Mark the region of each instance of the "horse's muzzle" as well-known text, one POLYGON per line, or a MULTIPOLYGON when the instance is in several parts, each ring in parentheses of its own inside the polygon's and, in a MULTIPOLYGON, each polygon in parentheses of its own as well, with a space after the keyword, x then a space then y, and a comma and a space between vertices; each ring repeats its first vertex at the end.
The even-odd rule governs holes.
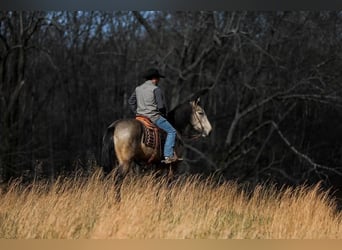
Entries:
POLYGON ((202 137, 206 137, 210 136, 211 132, 211 130, 207 131, 203 131, 202 133, 202 137))

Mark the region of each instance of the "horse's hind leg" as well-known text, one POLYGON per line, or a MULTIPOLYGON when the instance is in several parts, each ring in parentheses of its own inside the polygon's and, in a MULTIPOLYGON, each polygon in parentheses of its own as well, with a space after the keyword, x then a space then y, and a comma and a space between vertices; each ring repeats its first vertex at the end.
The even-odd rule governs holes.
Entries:
POLYGON ((121 199, 122 187, 124 180, 129 173, 131 172, 132 168, 132 161, 133 155, 129 152, 131 151, 128 147, 122 146, 120 147, 116 147, 116 153, 118 160, 117 175, 116 180, 117 196, 117 200, 120 201, 121 199))
POLYGON ((117 124, 114 135, 114 139, 115 151, 118 162, 117 173, 120 180, 121 184, 119 185, 121 189, 123 179, 132 171, 133 161, 135 158, 137 153, 137 149, 140 144, 141 131, 141 127, 140 123, 134 120, 126 120, 128 121, 123 121, 117 124))
POLYGON ((119 132, 114 134, 114 139, 115 151, 118 162, 118 169, 119 173, 125 176, 130 170, 131 163, 133 160, 135 152, 134 148, 134 143, 131 137, 126 135, 125 133, 120 134, 119 132))
POLYGON ((134 155, 131 151, 133 150, 127 146, 123 145, 123 146, 116 148, 116 151, 118 160, 118 164, 119 166, 118 170, 121 175, 125 176, 131 171, 131 167, 134 155))

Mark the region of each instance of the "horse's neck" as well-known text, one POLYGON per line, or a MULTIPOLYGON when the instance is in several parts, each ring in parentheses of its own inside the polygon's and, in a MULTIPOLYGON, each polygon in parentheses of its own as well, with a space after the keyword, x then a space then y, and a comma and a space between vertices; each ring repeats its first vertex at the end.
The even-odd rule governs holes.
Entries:
POLYGON ((179 127, 176 121, 174 112, 172 111, 167 114, 167 119, 174 128, 178 131, 179 131, 179 127))
POLYGON ((168 120, 177 131, 181 133, 183 132, 189 123, 190 122, 191 108, 192 107, 188 107, 187 104, 181 104, 174 109, 168 113, 168 120))

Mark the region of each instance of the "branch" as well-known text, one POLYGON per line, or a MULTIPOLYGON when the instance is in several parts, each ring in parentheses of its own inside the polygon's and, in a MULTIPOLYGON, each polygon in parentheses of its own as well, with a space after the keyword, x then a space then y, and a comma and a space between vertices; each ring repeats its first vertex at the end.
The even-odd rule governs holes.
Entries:
POLYGON ((257 109, 276 98, 277 97, 283 93, 281 92, 279 92, 275 94, 262 100, 257 103, 246 108, 244 111, 241 112, 237 109, 239 109, 239 105, 238 105, 236 110, 234 119, 232 122, 230 127, 225 141, 225 145, 227 146, 231 145, 232 141, 233 134, 237 125, 241 118, 242 118, 253 111, 257 109))
POLYGON ((342 105, 342 101, 341 97, 327 95, 309 94, 294 94, 290 95, 285 95, 278 98, 285 100, 288 99, 299 99, 307 101, 313 101, 322 103, 326 104, 330 104, 332 103, 338 105, 342 105))
POLYGON ((276 65, 278 64, 276 59, 269 53, 260 46, 251 38, 247 35, 244 34, 240 32, 242 34, 250 41, 252 45, 262 52, 264 54, 268 56, 276 65))
POLYGON ((250 113, 270 102, 277 98, 278 98, 294 90, 298 85, 294 85, 293 87, 284 91, 280 91, 266 98, 261 100, 258 102, 254 104, 249 106, 242 111, 241 112, 237 109, 240 107, 237 107, 235 117, 230 127, 225 141, 225 145, 227 146, 231 145, 232 141, 233 134, 237 125, 239 121, 250 113))
MULTIPOLYGON (((317 163, 307 155, 303 153, 296 149, 284 135, 280 130, 277 124, 272 120, 268 120, 258 126, 254 129, 250 131, 247 135, 242 138, 239 143, 229 150, 227 158, 225 160, 227 161, 229 157, 232 153, 233 152, 242 145, 242 143, 251 137, 259 130, 263 127, 267 125, 271 125, 272 127, 278 134, 285 144, 289 147, 292 152, 300 158, 304 160, 308 163, 313 167, 310 171, 314 171, 319 175, 322 173, 318 173, 319 169, 329 171, 334 173, 340 176, 342 176, 342 172, 339 171, 332 167, 330 167, 323 165, 317 163)), ((246 152, 243 152, 243 153, 233 158, 233 160, 227 163, 224 168, 218 171, 222 171, 242 157, 242 156, 246 154, 246 152)), ((282 173, 285 176, 283 171, 279 170, 278 172, 282 173)), ((247 151, 248 154, 251 150, 247 151)), ((291 179, 293 178, 288 178, 291 179)))
POLYGON ((246 150, 243 150, 242 153, 232 158, 232 160, 228 161, 223 169, 229 168, 227 167, 231 165, 240 159, 241 157, 247 155, 249 153, 253 150, 255 150, 255 147, 252 147, 246 150))
POLYGON ((269 170, 276 172, 277 172, 287 179, 288 180, 292 182, 292 183, 296 185, 303 181, 303 179, 299 179, 299 180, 293 177, 286 173, 286 171, 282 169, 276 168, 269 168, 269 170))
POLYGON ((135 17, 139 22, 144 27, 154 43, 158 45, 159 44, 156 38, 158 34, 152 28, 146 20, 140 13, 139 11, 132 11, 132 12, 135 17))
MULTIPOLYGON (((271 125, 270 130, 267 136, 259 150, 257 156, 255 158, 254 163, 255 165, 258 161, 266 145, 270 139, 274 131, 274 127, 272 126, 271 125)), ((285 119, 286 116, 296 107, 297 103, 293 103, 284 114, 282 114, 278 120, 278 124, 285 119)))
POLYGON ((10 48, 5 37, 4 36, 0 34, 0 42, 1 40, 7 52, 10 48))
POLYGON ((44 22, 42 21, 45 21, 45 18, 43 17, 42 17, 38 18, 38 19, 33 26, 34 27, 29 27, 23 32, 28 36, 24 39, 24 43, 26 46, 28 42, 36 31, 37 31, 39 27, 40 29, 40 24, 44 22))
POLYGON ((19 96, 19 94, 21 90, 24 85, 25 81, 21 81, 16 87, 14 91, 10 97, 9 103, 8 107, 6 111, 5 117, 7 117, 7 116, 12 110, 15 103, 19 96))
POLYGON ((298 156, 303 159, 311 165, 316 172, 318 168, 330 171, 338 175, 342 176, 342 172, 336 170, 336 169, 319 164, 315 162, 308 156, 302 153, 295 148, 283 134, 280 130, 278 126, 274 121, 270 121, 270 123, 275 129, 279 135, 280 137, 284 142, 291 150, 294 153, 298 156))
POLYGON ((214 48, 216 46, 212 45, 211 46, 202 51, 202 53, 198 56, 196 60, 184 70, 181 72, 182 76, 186 75, 190 72, 193 71, 206 56, 209 55, 214 48))
POLYGON ((170 69, 178 73, 178 77, 182 80, 186 80, 187 79, 187 75, 195 69, 199 64, 203 62, 203 61, 213 50, 215 46, 214 45, 210 45, 212 46, 208 47, 204 50, 202 52, 196 59, 193 63, 188 66, 183 70, 175 67, 170 64, 167 65, 170 69))
POLYGON ((204 159, 208 162, 211 167, 211 169, 215 169, 216 171, 216 164, 203 153, 199 150, 192 146, 188 144, 184 143, 184 147, 189 149, 199 155, 200 155, 200 157, 204 159))

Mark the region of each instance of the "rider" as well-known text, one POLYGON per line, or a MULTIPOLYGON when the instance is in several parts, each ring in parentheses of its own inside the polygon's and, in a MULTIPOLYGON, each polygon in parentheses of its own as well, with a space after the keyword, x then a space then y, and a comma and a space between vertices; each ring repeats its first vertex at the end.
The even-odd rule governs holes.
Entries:
POLYGON ((181 158, 178 158, 174 152, 175 141, 176 137, 176 131, 174 127, 167 121, 166 116, 166 107, 163 94, 161 90, 158 85, 160 78, 165 78, 165 76, 160 74, 158 70, 154 68, 151 68, 146 71, 143 76, 145 80, 145 82, 138 86, 129 98, 128 103, 132 111, 137 115, 142 115, 147 117, 157 126, 167 132, 167 135, 164 147, 164 160, 161 161, 167 164, 181 160, 181 158))

